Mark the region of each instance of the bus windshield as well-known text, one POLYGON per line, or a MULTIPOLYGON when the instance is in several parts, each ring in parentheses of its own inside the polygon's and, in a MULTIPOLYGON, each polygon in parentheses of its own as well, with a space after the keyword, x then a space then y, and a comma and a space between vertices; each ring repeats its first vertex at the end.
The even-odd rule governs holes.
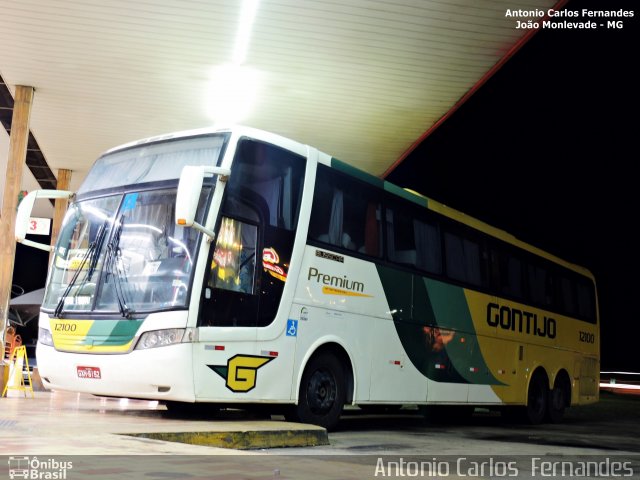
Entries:
MULTIPOLYGON (((176 188, 121 194, 78 202, 70 208, 63 224, 55 253, 49 285, 43 305, 44 309, 53 309, 57 317, 64 311, 81 311, 118 312, 125 317, 137 312, 146 312, 186 306, 195 250, 199 236, 195 230, 178 226, 173 222, 176 188)), ((200 216, 202 216, 204 200, 211 189, 204 189, 201 198, 200 216)))
MULTIPOLYGON (((225 139, 219 135, 145 145, 107 154, 97 161, 80 190, 86 192, 79 201, 70 206, 62 226, 56 246, 43 307, 59 318, 65 312, 83 312, 118 313, 124 317, 134 314, 176 308, 186 308, 195 253, 199 238, 197 230, 174 225, 177 180, 183 165, 217 165, 225 139), (111 195, 87 198, 94 189, 102 190, 110 189, 111 195), (107 176, 103 170, 108 165, 117 170, 122 168, 122 175, 110 171, 107 176), (132 179, 136 181, 135 186, 128 183, 132 179)), ((196 221, 202 221, 207 199, 213 188, 205 185, 201 193, 196 221)))

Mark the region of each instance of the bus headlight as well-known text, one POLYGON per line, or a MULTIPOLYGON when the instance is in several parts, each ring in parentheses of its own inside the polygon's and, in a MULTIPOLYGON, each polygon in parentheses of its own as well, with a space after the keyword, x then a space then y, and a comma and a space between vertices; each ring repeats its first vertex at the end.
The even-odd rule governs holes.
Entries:
POLYGON ((43 345, 49 346, 53 346, 53 342, 52 335, 50 331, 41 327, 39 327, 38 334, 38 342, 42 344, 43 345))
POLYGON ((194 329, 181 329, 168 329, 149 331, 142 334, 136 346, 136 349, 146 349, 170 345, 184 342, 187 343, 194 341, 194 329))

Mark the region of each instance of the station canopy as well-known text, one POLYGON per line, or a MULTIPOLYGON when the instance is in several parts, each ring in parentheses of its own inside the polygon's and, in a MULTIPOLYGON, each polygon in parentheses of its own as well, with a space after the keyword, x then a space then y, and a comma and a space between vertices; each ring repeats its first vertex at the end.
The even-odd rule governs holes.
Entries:
MULTIPOLYGON (((76 189, 97 156, 107 149, 132 140, 164 133, 221 124, 237 123, 274 132, 309 145, 376 175, 383 175, 425 133, 497 69, 528 38, 530 31, 515 28, 516 20, 508 11, 523 10, 545 11, 556 6, 556 0, 264 0, 55 0, 23 0, 3 3, 0 18, 0 74, 8 91, 13 95, 17 84, 36 88, 30 123, 32 135, 53 173, 62 168, 73 170, 72 187, 76 189)), ((5 169, 8 137, 0 128, 0 168, 5 169)), ((39 188, 28 170, 23 185, 28 190, 39 188)), ((0 118, 6 126, 11 111, 0 106, 0 118)), ((44 169, 33 168, 36 177, 44 169)))

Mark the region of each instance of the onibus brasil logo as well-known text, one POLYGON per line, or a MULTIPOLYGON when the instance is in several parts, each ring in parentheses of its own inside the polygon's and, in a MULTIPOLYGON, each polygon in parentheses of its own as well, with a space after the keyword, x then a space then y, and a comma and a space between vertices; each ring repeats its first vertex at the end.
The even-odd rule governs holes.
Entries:
POLYGON ((10 479, 14 479, 55 480, 63 480, 67 479, 67 471, 73 468, 72 461, 59 461, 51 458, 43 459, 38 459, 37 457, 19 456, 10 456, 8 460, 9 472, 10 479))

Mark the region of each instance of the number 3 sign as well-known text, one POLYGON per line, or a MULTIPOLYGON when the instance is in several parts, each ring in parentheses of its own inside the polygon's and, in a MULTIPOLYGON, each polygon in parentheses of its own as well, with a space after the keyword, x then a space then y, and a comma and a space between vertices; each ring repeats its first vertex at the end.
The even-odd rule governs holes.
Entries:
POLYGON ((50 233, 50 229, 51 219, 45 218, 31 217, 29 221, 29 227, 27 232, 28 234, 43 235, 47 235, 50 233))

